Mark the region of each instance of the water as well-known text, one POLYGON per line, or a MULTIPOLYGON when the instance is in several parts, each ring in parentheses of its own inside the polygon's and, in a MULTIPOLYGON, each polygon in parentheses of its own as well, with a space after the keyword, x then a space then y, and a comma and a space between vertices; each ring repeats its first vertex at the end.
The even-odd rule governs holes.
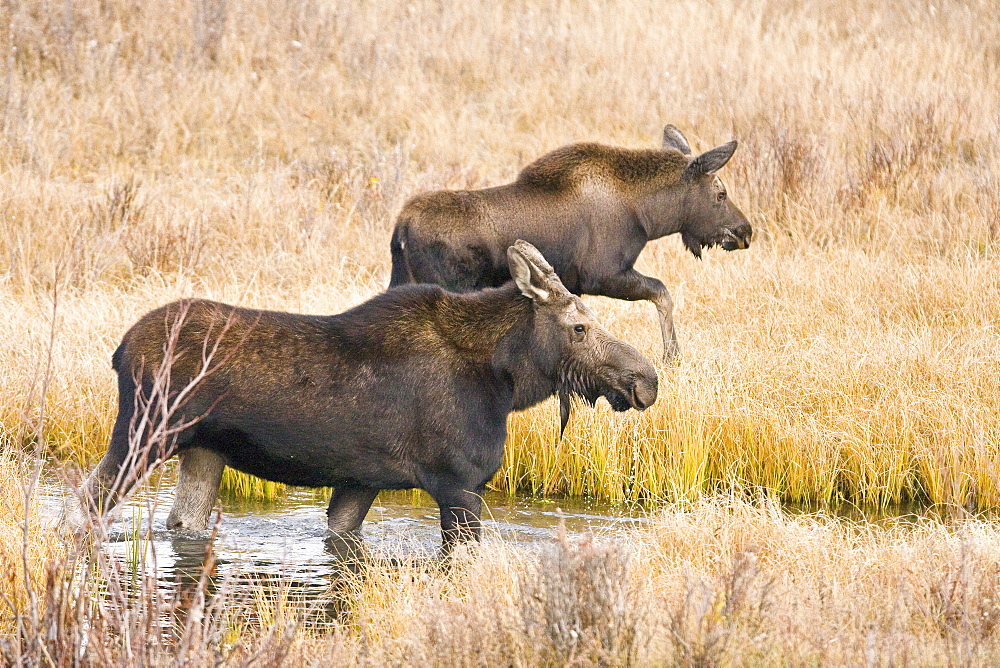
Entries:
MULTIPOLYGON (((138 553, 165 586, 198 582, 210 549, 214 558, 213 579, 287 587, 305 595, 329 591, 345 567, 345 556, 353 546, 332 541, 324 521, 328 498, 315 490, 292 489, 282 498, 270 501, 231 501, 222 503, 221 518, 215 528, 205 531, 167 531, 165 522, 172 503, 172 476, 166 474, 156 483, 136 492, 123 507, 102 549, 126 562, 135 560, 138 553)), ((561 521, 570 536, 589 533, 610 534, 626 532, 650 521, 642 510, 571 499, 549 501, 487 493, 483 514, 483 543, 501 541, 531 548, 554 541, 561 521)), ((422 491, 382 492, 367 516, 362 530, 366 552, 388 558, 436 560, 441 542, 438 506, 422 491)), ((54 518, 66 491, 53 484, 44 486, 43 504, 54 518)))
MULTIPOLYGON (((192 591, 202 577, 208 556, 211 552, 212 590, 222 581, 244 593, 284 591, 311 610, 321 603, 321 623, 340 619, 335 595, 346 569, 352 568, 357 547, 332 540, 324 522, 328 496, 316 490, 292 489, 282 498, 271 501, 223 501, 219 524, 207 531, 167 531, 165 522, 172 503, 173 474, 170 470, 128 500, 102 549, 132 570, 141 559, 147 573, 154 573, 160 590, 174 594, 192 591)), ((532 550, 553 542, 562 526, 571 537, 585 534, 622 535, 651 522, 648 513, 640 508, 597 503, 574 499, 544 500, 487 493, 483 514, 485 549, 499 541, 532 550)), ((363 528, 365 552, 377 556, 436 564, 441 541, 438 508, 426 493, 406 491, 381 493, 366 518, 363 528)), ((870 509, 848 507, 820 511, 855 521, 915 521, 926 513, 909 508, 885 509, 873 514, 870 509)), ((66 492, 53 482, 44 486, 43 504, 54 519, 66 492)), ((785 506, 790 513, 815 512, 818 508, 785 506)))

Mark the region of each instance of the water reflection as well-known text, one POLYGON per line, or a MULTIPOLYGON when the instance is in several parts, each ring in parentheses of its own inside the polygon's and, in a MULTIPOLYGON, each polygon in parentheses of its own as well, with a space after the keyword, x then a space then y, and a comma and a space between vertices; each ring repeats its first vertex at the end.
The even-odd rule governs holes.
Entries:
MULTIPOLYGON (((360 572, 360 565, 371 558, 390 566, 395 559, 437 568, 440 543, 439 510, 424 492, 391 492, 381 494, 365 520, 362 542, 331 536, 325 526, 326 494, 298 488, 276 501, 225 501, 216 527, 204 532, 167 531, 166 520, 172 501, 169 480, 158 494, 151 487, 132 496, 103 549, 131 568, 154 574, 160 587, 178 601, 194 600, 202 592, 209 597, 221 587, 241 593, 247 600, 272 603, 277 600, 306 614, 311 624, 325 624, 344 619, 347 575, 360 572)), ((552 541, 562 520, 569 535, 624 532, 650 522, 648 510, 575 500, 546 501, 489 494, 484 509, 484 544, 501 541, 532 549, 552 541)), ((889 525, 914 522, 929 515, 944 517, 942 509, 925 509, 915 506, 873 509, 844 504, 834 507, 784 505, 793 514, 817 513, 838 516, 848 520, 889 525)), ((51 499, 62 499, 62 492, 53 486, 51 499)))
POLYGON ((995 518, 993 513, 973 512, 961 506, 942 504, 927 506, 912 501, 881 506, 858 504, 843 501, 838 503, 828 504, 784 502, 780 505, 789 515, 821 515, 863 525, 874 525, 885 528, 902 525, 912 525, 924 520, 933 520, 947 524, 973 516, 995 518))
MULTIPOLYGON (((358 573, 366 560, 378 559, 380 566, 403 560, 411 567, 439 568, 440 531, 438 507, 422 492, 391 492, 380 495, 365 521, 362 541, 330 535, 325 526, 326 496, 311 490, 291 490, 283 499, 272 501, 230 501, 223 503, 220 521, 209 531, 167 531, 166 520, 172 500, 167 492, 140 491, 126 504, 103 549, 124 564, 150 572, 175 601, 195 600, 202 586, 209 597, 222 586, 258 601, 281 599, 283 605, 305 613, 311 624, 325 625, 344 618, 347 575, 358 573), (210 578, 201 584, 207 568, 210 578)), ((649 521, 641 510, 624 508, 573 500, 556 502, 487 495, 484 513, 484 544, 502 540, 530 549, 554 540, 561 519, 568 534, 624 532, 649 521)))

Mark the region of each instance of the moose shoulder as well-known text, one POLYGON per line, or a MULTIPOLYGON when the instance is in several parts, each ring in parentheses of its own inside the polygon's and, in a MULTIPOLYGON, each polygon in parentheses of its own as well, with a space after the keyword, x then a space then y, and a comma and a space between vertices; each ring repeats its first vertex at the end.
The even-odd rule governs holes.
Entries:
POLYGON ((428 284, 392 290, 338 316, 310 316, 245 309, 202 300, 177 302, 148 313, 129 330, 112 358, 119 382, 119 411, 107 452, 85 484, 70 520, 75 524, 86 522, 86 512, 106 512, 155 464, 177 453, 181 459, 178 488, 167 525, 172 528, 206 528, 225 464, 258 477, 294 485, 335 487, 328 511, 328 526, 335 532, 357 532, 379 489, 425 488, 439 504, 445 549, 457 540, 478 537, 481 493, 502 462, 508 413, 534 405, 556 392, 580 395, 592 403, 603 395, 616 410, 645 409, 657 398, 657 377, 653 366, 633 348, 610 335, 579 299, 567 291, 542 255, 529 244, 518 240, 507 252, 512 284, 459 295, 428 284))
POLYGON ((588 143, 569 145, 547 154, 525 168, 512 184, 475 191, 439 191, 417 195, 406 203, 398 217, 391 243, 392 262, 391 287, 407 283, 435 283, 460 292, 500 285, 510 279, 504 251, 517 238, 533 243, 549 261, 570 292, 631 300, 650 300, 657 306, 666 361, 679 353, 672 317, 673 302, 663 282, 636 272, 633 264, 648 241, 678 232, 692 254, 699 258, 703 248, 718 245, 727 250, 748 248, 753 231, 744 214, 729 200, 725 186, 715 173, 727 163, 737 146, 734 140, 694 158, 683 134, 671 124, 666 126, 661 150, 635 150, 588 143))

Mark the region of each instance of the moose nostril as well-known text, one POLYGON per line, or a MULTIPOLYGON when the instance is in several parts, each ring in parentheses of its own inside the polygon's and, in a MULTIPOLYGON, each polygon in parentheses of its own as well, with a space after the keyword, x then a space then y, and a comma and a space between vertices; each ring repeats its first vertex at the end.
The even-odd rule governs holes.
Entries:
POLYGON ((730 236, 735 245, 734 249, 736 248, 743 249, 748 248, 750 245, 752 234, 752 228, 747 225, 742 225, 730 231, 730 236))
POLYGON ((657 397, 657 383, 655 378, 650 382, 638 382, 633 385, 631 394, 635 408, 639 410, 644 410, 653 404, 657 397))

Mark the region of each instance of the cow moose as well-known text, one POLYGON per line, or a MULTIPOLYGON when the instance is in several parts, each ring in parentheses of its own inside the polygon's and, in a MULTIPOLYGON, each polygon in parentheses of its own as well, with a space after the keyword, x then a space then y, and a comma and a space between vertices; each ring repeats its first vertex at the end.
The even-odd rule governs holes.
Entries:
POLYGON ((718 245, 728 251, 749 247, 753 229, 745 216, 728 197, 726 187, 715 174, 729 161, 738 144, 734 140, 693 158, 686 137, 672 124, 664 128, 662 150, 640 150, 585 143, 568 145, 548 153, 523 169, 513 183, 479 190, 427 192, 411 198, 399 213, 391 240, 392 267, 390 287, 410 283, 435 283, 457 292, 501 285, 510 278, 504 251, 518 237, 532 243, 549 260, 569 292, 632 300, 652 300, 658 313, 666 362, 679 354, 672 314, 673 302, 663 282, 636 272, 633 265, 648 241, 680 232, 684 246, 699 259, 703 248, 718 245))
POLYGON ((611 335, 578 297, 568 292, 544 257, 530 244, 517 239, 506 251, 513 283, 458 295, 435 285, 411 285, 391 290, 339 315, 315 316, 247 309, 199 299, 178 301, 150 312, 129 329, 113 356, 119 390, 119 409, 108 450, 85 483, 66 519, 75 528, 87 523, 87 513, 107 512, 150 468, 177 453, 180 459, 179 478, 167 528, 206 529, 225 466, 285 484, 334 488, 327 512, 328 527, 335 533, 357 532, 380 489, 422 488, 431 494, 440 507, 444 551, 458 542, 480 537, 481 494, 502 461, 508 413, 528 408, 559 391, 581 396, 592 404, 603 395, 617 411, 647 409, 658 396, 655 367, 635 349, 611 335))

